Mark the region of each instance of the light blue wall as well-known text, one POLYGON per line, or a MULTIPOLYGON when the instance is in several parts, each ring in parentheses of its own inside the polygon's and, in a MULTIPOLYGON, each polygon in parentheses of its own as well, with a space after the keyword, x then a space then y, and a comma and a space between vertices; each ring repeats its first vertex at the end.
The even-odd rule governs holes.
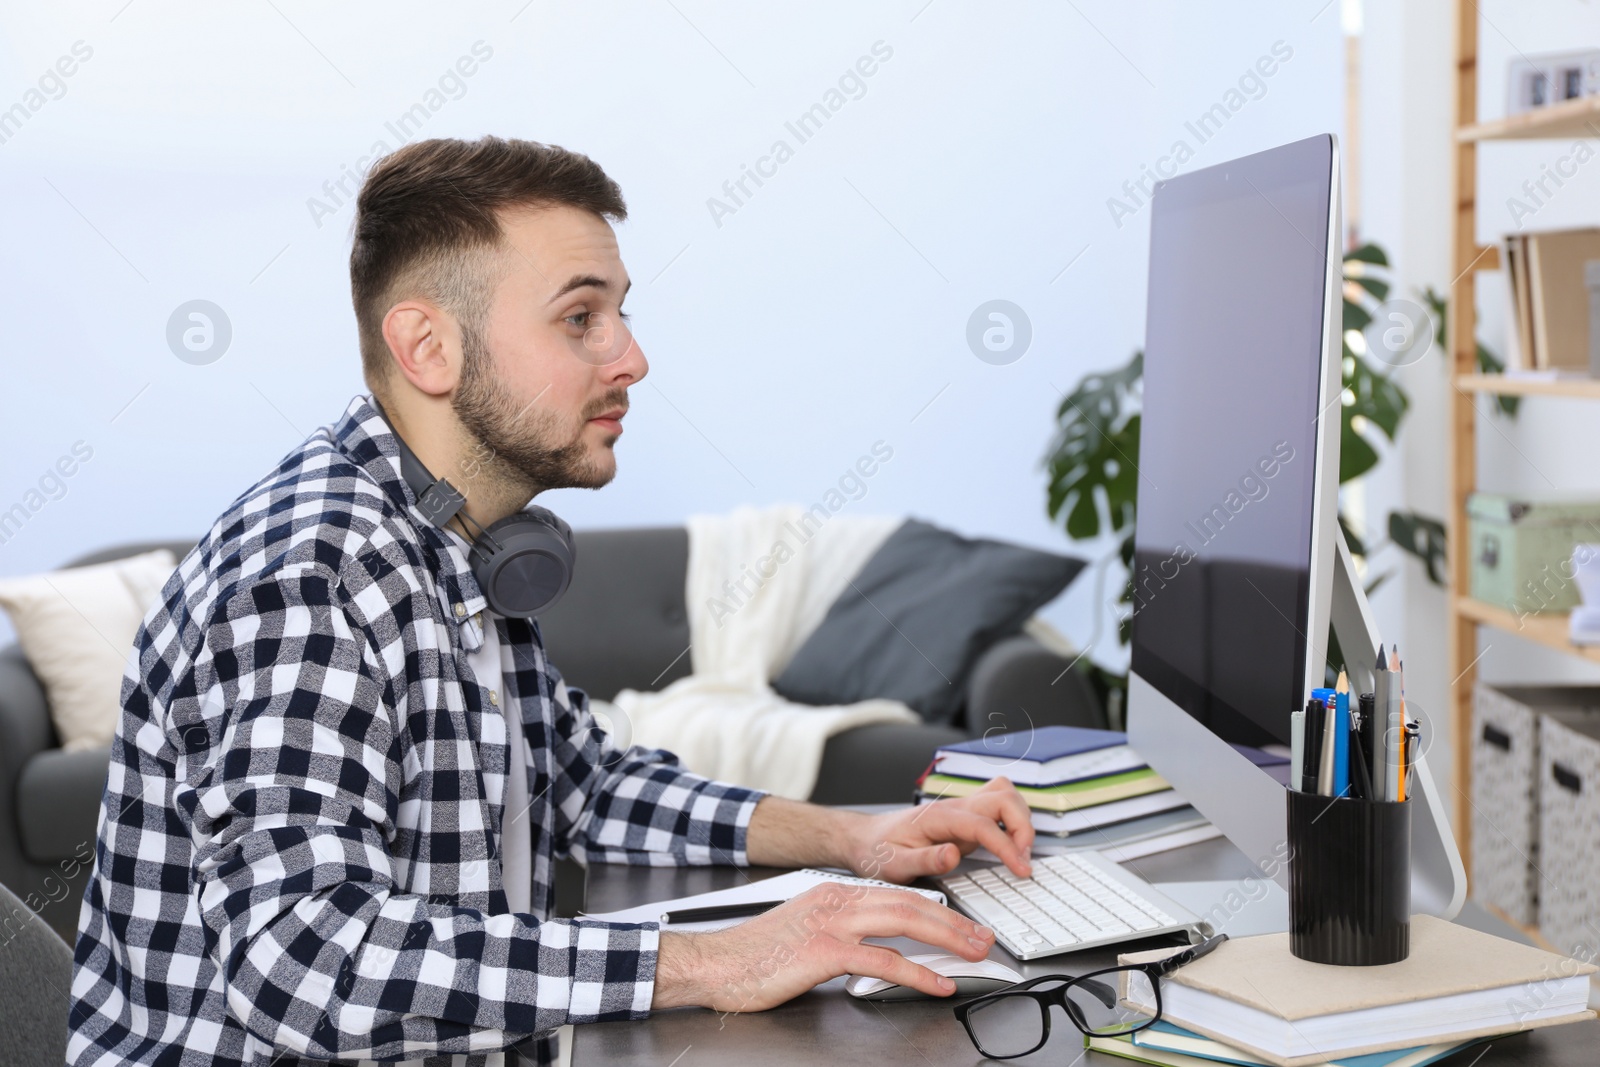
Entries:
MULTIPOLYGON (((437 102, 419 136, 498 134, 547 140, 590 153, 622 183, 633 215, 619 235, 636 288, 629 302, 653 372, 634 392, 618 480, 601 492, 561 491, 544 500, 580 527, 672 522, 746 502, 815 501, 879 439, 895 451, 849 511, 919 515, 962 531, 1101 556, 1110 543, 1072 549, 1045 517, 1042 457, 1061 395, 1088 371, 1120 365, 1141 342, 1148 211, 1115 220, 1108 205, 1181 140, 1193 154, 1185 170, 1342 126, 1339 11, 1321 0, 1133 3, 816 3, 783 6, 653 0, 602 5, 323 6, 293 2, 184 8, 116 0, 69 12, 54 5, 11 5, 0 47, 0 108, 43 101, 0 147, 6 346, 0 510, 12 506, 80 439, 92 458, 0 548, 0 575, 32 573, 116 540, 193 535, 312 428, 333 420, 360 386, 345 268, 350 207, 314 222, 308 200, 358 162, 412 104, 437 102), (195 297, 219 303, 233 324, 230 351, 207 367, 180 363, 164 341, 169 313, 195 297), (1024 307, 1034 336, 1024 358, 1002 367, 977 360, 964 339, 970 312, 997 297, 1024 307), (785 129, 879 41, 893 53, 805 144, 785 129), (795 153, 733 213, 716 219, 706 203, 783 138, 795 153), (493 51, 453 98, 426 94, 479 40, 493 51), (93 54, 48 95, 26 94, 80 40, 93 54), (1217 103, 1239 105, 1204 144, 1186 124, 1217 103), (1276 41, 1293 56, 1229 97, 1276 41)), ((1046 613, 1075 639, 1090 639, 1098 612, 1091 573, 1046 613)), ((1196 447, 1212 413, 1196 412, 1196 447)))

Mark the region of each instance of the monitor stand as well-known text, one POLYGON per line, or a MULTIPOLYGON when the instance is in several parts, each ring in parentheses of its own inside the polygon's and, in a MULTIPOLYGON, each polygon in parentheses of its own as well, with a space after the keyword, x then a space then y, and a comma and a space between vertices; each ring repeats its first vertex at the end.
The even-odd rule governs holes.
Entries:
MULTIPOLYGON (((1445 809, 1423 752, 1416 760, 1412 833, 1412 911, 1453 919, 1464 904, 1466 882, 1464 868, 1445 814, 1445 809)), ((1235 937, 1288 930, 1288 904, 1286 868, 1233 880, 1157 882, 1158 888, 1220 931, 1235 937)), ((1341 529, 1335 529, 1336 557, 1330 613, 1330 623, 1347 658, 1356 661, 1346 668, 1353 693, 1372 691, 1373 665, 1381 640, 1341 529)), ((1175 710, 1170 722, 1181 731, 1192 726, 1185 714, 1175 710)), ((1437 730, 1440 724, 1423 721, 1425 730, 1437 730)), ((1195 735, 1192 740, 1201 744, 1212 737, 1195 735)))
POLYGON ((1283 932, 1289 929, 1289 894, 1271 879, 1257 876, 1233 881, 1189 881, 1153 883, 1159 891, 1186 908, 1211 926, 1213 933, 1224 933, 1233 938, 1283 932))
MULTIPOLYGON (((1414 764, 1412 831, 1412 912, 1430 914, 1453 920, 1464 904, 1467 878, 1446 814, 1446 808, 1428 765, 1426 746, 1420 746, 1414 764)), ((1341 529, 1336 527, 1336 559, 1330 613, 1331 625, 1347 661, 1346 671, 1353 694, 1374 691, 1374 662, 1382 641, 1341 529)), ((1408 706, 1408 717, 1421 719, 1424 736, 1436 739, 1447 736, 1448 722, 1430 721, 1426 712, 1408 706)), ((1467 743, 1465 738, 1456 738, 1455 744, 1467 743)))

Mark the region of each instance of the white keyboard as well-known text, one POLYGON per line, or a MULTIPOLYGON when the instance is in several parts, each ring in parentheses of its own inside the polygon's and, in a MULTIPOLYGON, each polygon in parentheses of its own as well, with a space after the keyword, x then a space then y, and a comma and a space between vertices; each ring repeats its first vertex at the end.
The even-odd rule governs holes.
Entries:
POLYGON ((1033 878, 1019 878, 1002 865, 935 879, 957 908, 994 930, 999 943, 1016 958, 1026 960, 1149 936, 1183 932, 1194 942, 1210 934, 1210 927, 1142 879, 1093 851, 1087 850, 1033 859, 1033 878))

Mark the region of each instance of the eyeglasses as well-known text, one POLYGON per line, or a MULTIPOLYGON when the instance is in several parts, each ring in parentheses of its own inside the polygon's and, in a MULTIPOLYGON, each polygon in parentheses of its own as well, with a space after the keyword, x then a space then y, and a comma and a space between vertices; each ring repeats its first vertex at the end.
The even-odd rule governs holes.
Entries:
POLYGON ((1082 976, 1052 975, 1027 980, 956 1006, 953 1010, 981 1054, 990 1059, 1010 1059, 1030 1054, 1045 1045, 1050 1035, 1052 1006, 1062 1008, 1071 1022, 1086 1036, 1113 1036, 1129 1034, 1149 1027, 1161 1017, 1159 979, 1210 952, 1228 938, 1221 933, 1159 961, 1108 968, 1082 976), (1153 1011, 1125 1006, 1128 1001, 1153 1007, 1153 1011))

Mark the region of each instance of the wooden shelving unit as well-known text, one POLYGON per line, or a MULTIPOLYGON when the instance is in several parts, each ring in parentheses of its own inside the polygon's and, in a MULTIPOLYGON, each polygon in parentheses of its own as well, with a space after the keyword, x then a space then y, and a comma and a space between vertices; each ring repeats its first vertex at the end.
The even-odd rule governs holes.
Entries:
MULTIPOLYGON (((1489 140, 1522 140, 1587 138, 1600 136, 1600 99, 1591 97, 1562 102, 1520 115, 1483 123, 1458 121, 1456 136, 1458 142, 1468 143, 1489 140)), ((1475 37, 1472 78, 1475 83, 1475 37)))
MULTIPOLYGON (((1473 692, 1477 677, 1479 627, 1483 626, 1600 664, 1600 648, 1576 646, 1568 639, 1567 615, 1521 615, 1471 598, 1467 503, 1476 488, 1477 398, 1485 394, 1600 399, 1600 380, 1547 380, 1477 373, 1475 273, 1500 268, 1499 256, 1476 242, 1477 156, 1480 144, 1493 141, 1600 137, 1600 99, 1589 98, 1553 105, 1525 115, 1477 123, 1479 12, 1474 0, 1457 0, 1456 126, 1454 156, 1454 222, 1452 237, 1455 279, 1450 295, 1448 331, 1453 389, 1451 393, 1451 519, 1447 537, 1452 581, 1449 640, 1453 686, 1451 710, 1454 732, 1455 831, 1464 862, 1471 871, 1471 728, 1473 692)), ((1524 929, 1535 940, 1546 943, 1537 929, 1524 929)))
POLYGON ((1457 375, 1454 382, 1459 389, 1473 392, 1493 394, 1558 396, 1593 399, 1600 398, 1600 379, 1563 379, 1549 380, 1494 374, 1481 374, 1473 373, 1457 375))
POLYGON ((1521 615, 1503 608, 1466 597, 1456 597, 1456 610, 1459 615, 1481 625, 1487 625, 1555 650, 1600 663, 1600 646, 1576 646, 1568 639, 1568 616, 1564 613, 1549 613, 1521 615))

